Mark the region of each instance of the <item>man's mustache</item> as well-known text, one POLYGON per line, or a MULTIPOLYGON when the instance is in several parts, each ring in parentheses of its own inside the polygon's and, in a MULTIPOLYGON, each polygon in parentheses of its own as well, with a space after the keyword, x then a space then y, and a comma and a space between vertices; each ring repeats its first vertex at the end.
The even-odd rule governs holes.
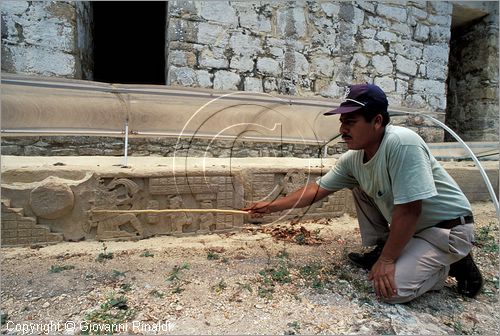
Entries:
POLYGON ((344 139, 352 139, 352 137, 348 135, 342 135, 341 138, 344 139))

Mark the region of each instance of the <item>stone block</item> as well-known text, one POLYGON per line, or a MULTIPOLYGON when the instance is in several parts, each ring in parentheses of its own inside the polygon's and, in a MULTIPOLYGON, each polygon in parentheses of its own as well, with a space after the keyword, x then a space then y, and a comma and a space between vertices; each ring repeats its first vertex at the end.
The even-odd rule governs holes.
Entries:
POLYGON ((427 21, 432 25, 439 25, 445 27, 449 27, 451 26, 452 16, 450 15, 432 15, 432 14, 428 16, 427 21))
POLYGON ((214 80, 214 89, 217 90, 237 90, 241 80, 240 76, 238 74, 228 71, 218 71, 215 73, 214 80))
POLYGON ((244 72, 248 72, 253 71, 254 67, 254 61, 252 57, 244 56, 237 56, 239 55, 232 57, 230 64, 230 68, 244 72))
POLYGON ((395 34, 391 32, 387 31, 380 31, 382 32, 378 32, 376 36, 377 40, 387 42, 393 42, 398 40, 398 36, 395 34))
POLYGON ((376 10, 376 13, 383 17, 384 17, 397 22, 406 22, 407 18, 407 14, 406 9, 399 7, 386 5, 382 3, 378 3, 376 10))
POLYGON ((206 22, 200 22, 198 26, 197 39, 197 43, 213 46, 217 46, 221 48, 225 48, 228 44, 229 40, 229 35, 227 27, 212 23, 206 22))
POLYGON ((2 230, 17 230, 17 220, 10 220, 4 219, 4 216, 8 214, 6 214, 2 212, 2 221, 1 226, 2 224, 2 230))
POLYGON ((230 37, 229 44, 234 53, 234 54, 249 57, 257 55, 261 50, 262 46, 260 38, 239 32, 236 32, 230 37))
POLYGON ((363 47, 363 51, 367 53, 376 53, 385 52, 385 49, 383 45, 379 42, 375 40, 371 39, 363 39, 362 42, 363 47))
POLYGON ((19 229, 23 229, 32 228, 35 224, 36 226, 36 220, 35 218, 27 217, 22 217, 22 218, 17 220, 17 224, 19 229))
POLYGON ((334 2, 321 2, 320 4, 322 9, 327 17, 336 17, 339 13, 340 9, 340 5, 338 3, 334 2))
POLYGON ((195 2, 199 15, 206 20, 215 22, 220 23, 226 25, 230 27, 236 27, 238 24, 238 19, 236 11, 233 7, 229 1, 198 1, 200 2, 195 2))
POLYGON ((1 217, 1 221, 3 227, 4 223, 9 223, 13 221, 15 221, 15 223, 20 216, 18 213, 13 212, 9 212, 5 211, 2 209, 1 217))
POLYGON ((414 33, 413 38, 417 41, 424 42, 428 40, 429 36, 430 30, 429 26, 422 24, 418 23, 416 27, 414 33))
POLYGON ((257 61, 256 67, 259 72, 265 75, 269 75, 275 77, 277 77, 281 75, 281 71, 282 71, 280 62, 274 59, 270 58, 258 58, 257 61))
POLYGON ((430 29, 430 42, 433 43, 444 43, 448 44, 450 40, 451 36, 451 31, 449 27, 435 26, 431 26, 430 29))
MULTIPOLYGON (((196 74, 193 69, 187 67, 183 67, 179 68, 174 66, 170 66, 168 75, 169 83, 173 85, 178 84, 184 86, 191 86, 196 83, 196 74)), ((105 154, 108 155, 110 154, 105 154)))
POLYGON ((5 229, 4 231, 3 227, 1 233, 2 239, 4 238, 8 239, 9 238, 17 238, 17 230, 9 230, 5 229))
POLYGON ((19 244, 19 242, 17 238, 6 238, 2 237, 2 246, 15 246, 19 244))
POLYGON ((31 229, 18 229, 17 231, 18 237, 30 237, 32 236, 31 231, 31 229))
POLYGON ((398 55, 397 57, 396 55, 396 70, 399 72, 410 75, 411 76, 415 76, 417 72, 417 63, 411 60, 409 60, 403 57, 398 55))
POLYGON ((311 72, 312 72, 317 75, 322 76, 331 76, 333 72, 334 66, 333 60, 329 57, 325 55, 321 55, 321 56, 312 57, 311 64, 311 72))
POLYGON ((246 77, 244 83, 244 90, 247 91, 259 92, 263 92, 263 88, 262 81, 261 79, 257 78, 246 77))
POLYGON ((205 70, 199 70, 195 71, 196 75, 197 85, 203 88, 211 88, 213 85, 212 81, 213 77, 213 75, 209 72, 205 70))
POLYGON ((395 82, 393 78, 391 77, 376 77, 374 81, 375 84, 379 86, 383 90, 387 93, 394 92, 395 90, 395 82))
POLYGON ((379 55, 375 55, 372 59, 372 64, 375 68, 378 74, 384 75, 392 73, 393 69, 393 65, 391 59, 386 55, 381 56, 379 55))

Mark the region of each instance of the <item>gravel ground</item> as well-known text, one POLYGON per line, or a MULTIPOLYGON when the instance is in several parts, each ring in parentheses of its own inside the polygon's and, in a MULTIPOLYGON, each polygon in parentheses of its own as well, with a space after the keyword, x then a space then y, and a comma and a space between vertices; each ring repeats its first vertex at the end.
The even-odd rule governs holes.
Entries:
POLYGON ((450 278, 442 291, 428 293, 408 304, 391 305, 378 301, 365 272, 349 264, 345 256, 349 251, 362 251, 356 220, 347 216, 335 219, 294 223, 286 222, 263 227, 250 227, 238 233, 184 237, 157 237, 136 242, 80 242, 41 247, 1 249, 1 291, 2 333, 23 334, 35 333, 64 334, 203 334, 366 334, 499 334, 498 287, 499 283, 498 222, 492 203, 473 204, 476 221, 476 245, 474 255, 486 281, 481 294, 474 300, 456 294, 454 279, 450 278))

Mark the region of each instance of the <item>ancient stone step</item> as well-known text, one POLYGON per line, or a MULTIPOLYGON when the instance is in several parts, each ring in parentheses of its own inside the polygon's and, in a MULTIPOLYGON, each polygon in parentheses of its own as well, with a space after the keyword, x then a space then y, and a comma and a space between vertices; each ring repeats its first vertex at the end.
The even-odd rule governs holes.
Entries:
POLYGON ((64 240, 63 234, 59 233, 52 233, 49 227, 44 225, 38 225, 36 217, 25 217, 23 208, 10 208, 10 200, 3 199, 1 200, 2 208, 1 237, 1 242, 2 246, 25 246, 33 244, 54 243, 60 242, 64 240))

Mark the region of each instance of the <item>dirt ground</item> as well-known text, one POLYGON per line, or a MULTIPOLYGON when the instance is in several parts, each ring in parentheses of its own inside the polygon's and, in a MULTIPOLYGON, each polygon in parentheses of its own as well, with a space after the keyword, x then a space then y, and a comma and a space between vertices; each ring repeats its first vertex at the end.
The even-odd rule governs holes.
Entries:
POLYGON ((176 238, 171 236, 157 237, 134 242, 75 242, 43 247, 1 248, 1 291, 2 333, 23 334, 35 333, 64 334, 274 334, 474 334, 494 335, 499 333, 498 287, 499 283, 498 224, 492 203, 473 204, 476 221, 476 247, 472 251, 485 279, 484 289, 476 299, 465 298, 456 293, 454 278, 450 278, 442 291, 428 293, 408 304, 400 305, 385 304, 377 299, 367 278, 367 272, 350 265, 345 258, 348 252, 361 250, 356 220, 347 216, 326 220, 293 223, 285 222, 262 227, 251 226, 237 233, 176 238))

